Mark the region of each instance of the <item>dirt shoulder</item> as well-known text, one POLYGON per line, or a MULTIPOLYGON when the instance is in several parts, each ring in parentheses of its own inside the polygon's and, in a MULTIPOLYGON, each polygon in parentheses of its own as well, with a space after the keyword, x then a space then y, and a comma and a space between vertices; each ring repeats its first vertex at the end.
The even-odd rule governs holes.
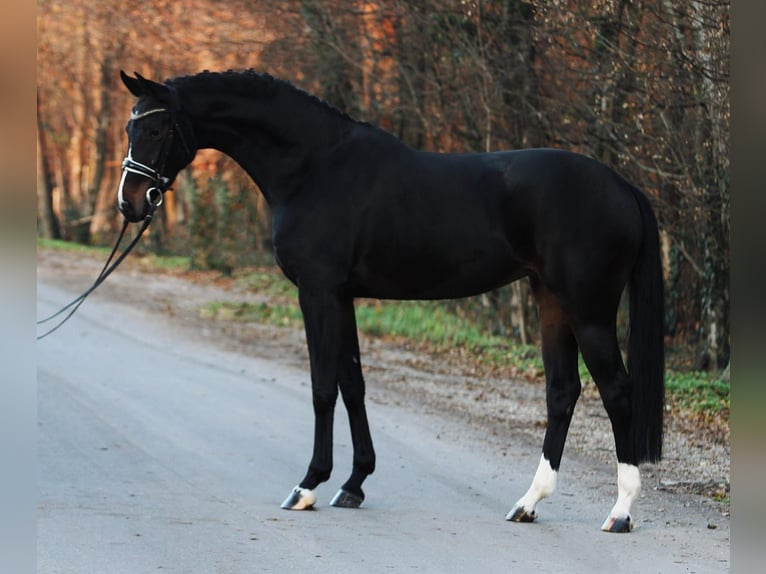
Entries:
MULTIPOLYGON (((434 409, 455 417, 483 433, 502 450, 512 435, 525 441, 534 449, 541 448, 545 425, 545 399, 542 375, 535 381, 516 379, 485 369, 476 359, 456 351, 439 353, 412 341, 361 336, 362 356, 370 401, 416 404, 424 410, 434 409)), ((214 273, 197 273, 158 271, 137 258, 131 258, 93 295, 155 311, 183 329, 212 344, 259 357, 280 357, 281 361, 308 370, 308 358, 302 329, 240 322, 201 319, 199 311, 201 306, 214 301, 249 302, 269 302, 267 295, 246 290, 214 273)), ((730 447, 727 420, 706 420, 676 410, 667 412, 663 462, 642 467, 643 488, 701 495, 727 515, 730 478, 730 447)), ((595 387, 587 384, 577 406, 568 438, 562 470, 568 457, 582 457, 608 464, 616 463, 610 425, 595 387)), ((103 264, 103 258, 65 251, 42 249, 38 251, 38 275, 43 278, 55 278, 57 284, 79 294, 91 284, 103 264)))

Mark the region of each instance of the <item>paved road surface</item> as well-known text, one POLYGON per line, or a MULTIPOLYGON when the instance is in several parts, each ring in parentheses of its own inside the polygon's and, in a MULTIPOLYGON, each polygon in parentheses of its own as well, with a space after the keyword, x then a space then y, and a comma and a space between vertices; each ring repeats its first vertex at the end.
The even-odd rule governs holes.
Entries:
MULTIPOLYGON (((510 445, 505 457, 470 429, 418 407, 404 408, 383 401, 368 406, 379 463, 377 472, 366 481, 367 500, 360 510, 334 509, 327 504, 350 470, 351 447, 344 413, 339 409, 336 424, 336 470, 330 482, 320 487, 318 511, 286 512, 278 506, 303 474, 311 451, 312 412, 307 373, 289 367, 203 346, 162 319, 109 301, 108 289, 91 297, 67 325, 38 344, 39 448, 38 572, 46 574, 89 574, 305 572, 589 572, 727 572, 729 522, 694 508, 684 509, 684 498, 650 491, 635 506, 639 527, 630 535, 608 535, 598 530, 615 496, 612 471, 569 460, 555 496, 541 504, 541 521, 530 525, 508 523, 502 519, 517 497, 525 491, 540 455, 528 445, 510 445)), ((42 282, 38 284, 38 314, 43 317, 73 295, 42 282)))

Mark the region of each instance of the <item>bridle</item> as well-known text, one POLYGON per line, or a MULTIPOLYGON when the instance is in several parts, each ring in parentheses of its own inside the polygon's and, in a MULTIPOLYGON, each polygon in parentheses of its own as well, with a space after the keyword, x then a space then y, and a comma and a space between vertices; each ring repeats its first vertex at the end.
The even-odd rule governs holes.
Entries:
POLYGON ((132 173, 149 179, 153 185, 147 189, 145 197, 151 214, 163 203, 164 193, 170 189, 170 178, 163 175, 169 157, 173 149, 172 146, 174 137, 177 133, 189 161, 194 158, 195 152, 190 146, 172 109, 163 107, 151 109, 140 113, 132 110, 130 121, 137 121, 153 114, 166 112, 171 115, 171 119, 169 132, 163 143, 158 156, 158 160, 153 163, 160 165, 157 170, 150 166, 132 159, 132 145, 129 146, 128 154, 122 163, 123 171, 118 190, 118 206, 121 210, 123 203, 123 189, 127 174, 132 173))
POLYGON ((129 146, 128 154, 122 164, 123 171, 118 190, 118 208, 123 206, 123 187, 128 173, 133 173, 149 179, 153 185, 146 190, 146 198, 148 209, 137 235, 113 263, 112 262, 130 222, 124 217, 123 226, 116 243, 104 266, 91 287, 64 307, 44 319, 37 321, 38 325, 45 323, 70 310, 64 318, 52 328, 36 338, 39 340, 44 338, 58 329, 73 315, 84 301, 117 267, 129 254, 151 222, 155 212, 163 203, 164 193, 170 189, 171 179, 163 175, 169 157, 173 150, 172 145, 175 134, 179 136, 188 164, 194 158, 196 147, 189 146, 189 140, 193 140, 193 133, 184 134, 176 116, 171 108, 156 108, 141 113, 131 112, 131 121, 136 121, 156 113, 169 112, 171 116, 170 130, 161 147, 156 163, 161 167, 157 170, 132 158, 132 146, 129 146))

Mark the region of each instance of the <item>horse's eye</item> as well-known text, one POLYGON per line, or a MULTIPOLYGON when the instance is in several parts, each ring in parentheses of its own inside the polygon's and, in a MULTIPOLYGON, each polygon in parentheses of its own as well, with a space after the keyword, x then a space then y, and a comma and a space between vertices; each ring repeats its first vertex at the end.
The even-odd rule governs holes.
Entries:
POLYGON ((159 139, 160 135, 160 130, 158 129, 151 129, 149 134, 152 139, 159 139))

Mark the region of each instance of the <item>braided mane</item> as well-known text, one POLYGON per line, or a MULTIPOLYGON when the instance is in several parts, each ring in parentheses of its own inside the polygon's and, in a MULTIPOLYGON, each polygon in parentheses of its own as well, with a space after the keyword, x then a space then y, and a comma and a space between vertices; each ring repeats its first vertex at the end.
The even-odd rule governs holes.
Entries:
POLYGON ((316 107, 340 118, 364 125, 370 125, 354 118, 326 101, 299 88, 287 81, 253 69, 248 69, 241 71, 228 70, 224 72, 213 72, 206 70, 196 74, 183 76, 167 79, 165 83, 180 89, 189 89, 210 92, 210 91, 236 94, 248 97, 266 98, 296 97, 310 103, 316 107))

